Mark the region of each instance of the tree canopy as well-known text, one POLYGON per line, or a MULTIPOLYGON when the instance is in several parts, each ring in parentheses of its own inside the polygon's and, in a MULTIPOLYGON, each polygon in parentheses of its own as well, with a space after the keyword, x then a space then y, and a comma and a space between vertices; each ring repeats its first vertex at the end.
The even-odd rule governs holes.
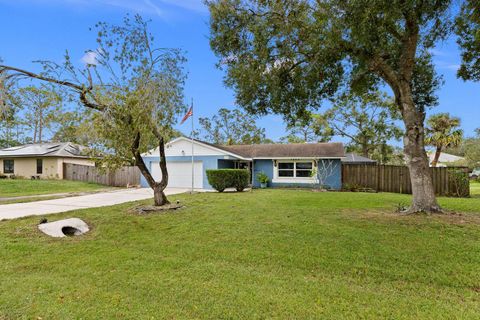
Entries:
POLYGON ((202 130, 197 130, 195 136, 209 142, 222 145, 245 144, 258 144, 263 142, 266 137, 264 128, 261 128, 256 125, 256 117, 245 113, 237 108, 232 110, 225 108, 220 108, 217 113, 212 118, 204 117, 198 119, 202 130))
POLYGON ((331 140, 333 132, 325 116, 321 114, 311 114, 306 118, 302 118, 295 121, 287 125, 287 129, 288 135, 284 137, 280 138, 280 142, 287 143, 297 143, 320 142, 327 142, 331 140))
POLYGON ((460 15, 456 18, 456 26, 455 30, 457 35, 459 36, 457 42, 460 46, 462 57, 462 63, 458 72, 459 77, 465 80, 471 80, 480 81, 480 2, 477 0, 467 0, 462 3, 460 15))
POLYGON ((387 157, 386 153, 394 151, 387 147, 389 140, 399 140, 403 134, 403 132, 396 122, 400 117, 399 113, 394 101, 386 95, 376 91, 375 92, 359 95, 351 93, 344 93, 340 95, 332 107, 326 113, 327 118, 333 131, 333 134, 348 138, 350 141, 348 144, 349 150, 361 153, 364 157, 379 157, 380 162, 384 162, 387 157))

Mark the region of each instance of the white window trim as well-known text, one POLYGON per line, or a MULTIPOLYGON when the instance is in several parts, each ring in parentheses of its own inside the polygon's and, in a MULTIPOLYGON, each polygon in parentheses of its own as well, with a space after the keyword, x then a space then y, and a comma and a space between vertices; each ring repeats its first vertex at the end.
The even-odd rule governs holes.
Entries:
POLYGON ((298 159, 292 160, 294 159, 286 160, 282 159, 282 160, 273 160, 274 170, 274 176, 271 183, 296 183, 313 184, 318 183, 318 179, 315 177, 296 177, 296 162, 312 162, 312 169, 315 168, 315 161, 311 159, 298 159), (279 177, 279 163, 294 163, 294 177, 279 177), (274 165, 276 161, 277 166, 274 165))

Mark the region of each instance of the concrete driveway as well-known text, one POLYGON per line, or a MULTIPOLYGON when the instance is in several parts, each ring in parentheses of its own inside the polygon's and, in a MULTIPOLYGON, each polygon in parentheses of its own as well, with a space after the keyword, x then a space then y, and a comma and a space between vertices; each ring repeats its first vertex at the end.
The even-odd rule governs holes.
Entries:
MULTIPOLYGON (((0 205, 0 221, 30 216, 41 216, 51 214, 64 212, 81 209, 109 206, 129 202, 153 198, 153 191, 149 188, 140 188, 136 189, 129 189, 79 196, 70 197, 58 199, 38 201, 26 203, 20 203, 0 205)), ((189 189, 166 188, 166 195, 178 194, 188 192, 189 189)))

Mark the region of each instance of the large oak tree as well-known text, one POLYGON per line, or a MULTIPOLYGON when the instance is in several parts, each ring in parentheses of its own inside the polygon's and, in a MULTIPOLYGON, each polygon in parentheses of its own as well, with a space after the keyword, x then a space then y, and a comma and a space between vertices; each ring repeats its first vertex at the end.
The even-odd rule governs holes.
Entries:
POLYGON ((435 73, 429 50, 449 35, 454 20, 451 14, 455 4, 448 0, 326 0, 321 1, 299 0, 207 0, 211 15, 211 46, 220 59, 219 65, 226 69, 226 84, 235 90, 237 102, 251 112, 262 114, 273 112, 284 115, 288 121, 307 115, 308 111, 319 107, 323 99, 332 97, 342 84, 349 84, 355 91, 364 92, 382 85, 390 87, 405 126, 404 150, 412 182, 413 198, 410 212, 441 212, 436 199, 425 149, 425 137, 424 122, 426 109, 436 103, 434 92, 440 82, 435 73))

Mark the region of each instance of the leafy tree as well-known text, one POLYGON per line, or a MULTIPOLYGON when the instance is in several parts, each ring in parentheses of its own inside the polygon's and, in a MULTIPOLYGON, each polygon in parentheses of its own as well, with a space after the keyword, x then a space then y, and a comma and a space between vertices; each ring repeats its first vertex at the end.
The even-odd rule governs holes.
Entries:
POLYGON ((10 77, 28 77, 48 82, 67 89, 85 107, 92 111, 92 126, 105 153, 100 160, 109 166, 114 167, 133 160, 154 192, 155 205, 167 204, 168 200, 164 192, 168 182, 168 175, 165 154, 165 143, 170 137, 173 131, 172 126, 186 109, 183 103, 183 87, 185 76, 183 70, 184 57, 179 50, 154 47, 154 39, 148 30, 148 23, 137 14, 132 18, 127 15, 121 25, 113 25, 103 22, 96 23, 98 50, 89 51, 84 58, 85 68, 75 68, 67 51, 63 65, 52 62, 43 62, 44 72, 39 74, 9 66, 0 66, 0 71, 8 72, 10 77), (159 182, 155 181, 140 155, 156 146, 159 148, 162 177, 159 182))
POLYGON ((89 146, 95 145, 97 141, 94 128, 92 128, 92 113, 87 110, 73 110, 71 111, 66 111, 57 115, 56 119, 57 123, 57 126, 51 140, 57 142, 71 142, 82 145, 89 146))
POLYGON ((395 102, 379 92, 374 92, 361 95, 350 93, 345 93, 339 96, 333 107, 326 112, 327 117, 334 134, 350 139, 348 146, 351 151, 359 152, 366 157, 371 157, 375 153, 381 156, 383 162, 389 150, 387 142, 392 139, 398 140, 402 136, 403 132, 394 122, 400 118, 395 102))
POLYGON ((265 128, 259 128, 256 124, 256 118, 237 109, 230 110, 225 108, 221 108, 216 115, 210 118, 199 118, 199 122, 202 128, 201 135, 200 132, 196 132, 196 136, 209 142, 222 145, 249 144, 255 144, 262 143, 265 139, 265 128))
POLYGON ((462 3, 461 9, 461 13, 456 20, 456 32, 459 36, 457 42, 460 46, 462 58, 462 63, 458 71, 458 76, 464 80, 471 80, 480 81, 480 2, 477 0, 467 0, 462 3))
POLYGON ((404 149, 411 176, 413 196, 410 212, 441 212, 435 195, 424 143, 425 132, 424 127, 425 109, 438 103, 435 92, 442 80, 436 75, 429 50, 450 35, 453 19, 449 14, 455 4, 448 0, 399 0, 385 1, 331 0, 321 1, 297 0, 274 1, 248 0, 209 0, 207 4, 211 14, 211 46, 220 59, 219 67, 226 69, 226 84, 235 90, 238 103, 252 113, 263 114, 270 112, 282 114, 289 120, 307 116, 310 111, 319 107, 323 99, 332 97, 341 85, 348 84, 357 92, 365 92, 380 85, 388 85, 394 94, 397 107, 405 126, 404 149))
POLYGON ((463 139, 459 145, 451 146, 447 147, 446 152, 459 156, 464 157, 466 162, 462 163, 458 163, 458 165, 465 165, 473 169, 480 167, 480 129, 475 129, 476 137, 470 137, 463 139))
POLYGON ((464 156, 467 162, 467 165, 473 169, 476 168, 480 168, 480 137, 475 137, 477 138, 471 138, 466 140, 464 144, 464 156))
POLYGON ((458 146, 461 143, 463 135, 463 130, 459 129, 461 122, 459 118, 455 117, 451 117, 449 113, 438 113, 440 114, 432 115, 427 121, 427 126, 426 130, 427 134, 426 139, 427 144, 435 147, 435 155, 431 164, 434 168, 437 166, 441 153, 445 148, 458 146))
POLYGON ((300 136, 291 133, 286 136, 280 138, 279 142, 282 143, 304 143, 306 142, 305 139, 300 136))
POLYGON ((330 141, 333 133, 326 118, 322 115, 318 114, 310 114, 307 118, 303 118, 293 122, 287 126, 288 135, 280 139, 281 142, 295 143, 316 142, 326 142, 330 141))
MULTIPOLYGON (((5 148, 15 146, 21 144, 23 130, 21 130, 21 123, 18 116, 19 104, 20 106, 15 82, 8 78, 6 73, 0 71, 0 148, 5 148)), ((0 64, 2 61, 0 57, 0 64)))
POLYGON ((20 88, 18 93, 24 114, 24 125, 31 130, 33 135, 32 140, 33 143, 42 143, 44 135, 44 130, 50 128, 55 121, 57 115, 61 107, 62 100, 60 95, 51 88, 44 85, 38 86, 34 86, 30 85, 30 86, 20 88))

